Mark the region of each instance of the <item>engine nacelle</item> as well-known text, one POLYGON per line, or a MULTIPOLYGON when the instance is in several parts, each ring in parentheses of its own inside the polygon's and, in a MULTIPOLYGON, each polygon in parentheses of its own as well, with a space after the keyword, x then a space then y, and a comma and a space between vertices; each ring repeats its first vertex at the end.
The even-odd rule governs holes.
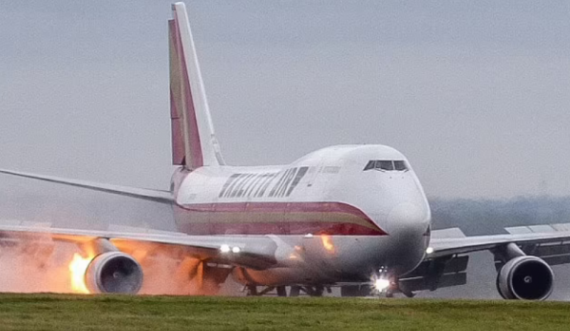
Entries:
POLYGON ((497 277, 497 288, 501 296, 506 299, 537 300, 543 300, 549 297, 553 289, 554 279, 554 275, 552 270, 548 264, 543 260, 534 256, 519 256, 508 261, 501 269, 497 277))
POLYGON ((91 293, 112 293, 135 294, 139 291, 143 283, 143 274, 142 269, 138 262, 133 259, 130 255, 117 251, 112 251, 101 254, 94 258, 90 263, 85 274, 85 284, 91 293))

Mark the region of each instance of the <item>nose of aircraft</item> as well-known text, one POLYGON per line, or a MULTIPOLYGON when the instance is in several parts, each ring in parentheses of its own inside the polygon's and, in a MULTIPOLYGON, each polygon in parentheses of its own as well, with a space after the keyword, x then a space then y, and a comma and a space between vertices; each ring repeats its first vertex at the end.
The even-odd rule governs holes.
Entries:
POLYGON ((387 219, 391 229, 390 235, 395 244, 393 247, 396 259, 401 266, 403 270, 412 268, 423 259, 424 254, 427 247, 429 238, 425 235, 430 222, 430 216, 429 209, 415 203, 409 202, 402 202, 392 208, 388 215, 387 219))
POLYGON ((430 221, 429 210, 417 204, 409 202, 403 202, 392 208, 388 215, 388 222, 392 230, 391 235, 395 236, 398 241, 402 241, 409 242, 414 240, 418 240, 425 234, 430 221))
POLYGON ((426 210, 418 205, 410 202, 402 202, 392 208, 388 215, 388 221, 390 224, 399 225, 403 228, 412 230, 418 227, 422 227, 425 231, 425 227, 429 221, 429 216, 426 210))

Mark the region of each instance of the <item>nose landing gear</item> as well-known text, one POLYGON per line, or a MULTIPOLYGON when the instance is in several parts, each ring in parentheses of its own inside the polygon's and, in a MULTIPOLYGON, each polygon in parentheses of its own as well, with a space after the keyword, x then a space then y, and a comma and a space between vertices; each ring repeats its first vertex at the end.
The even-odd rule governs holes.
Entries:
POLYGON ((379 296, 385 295, 386 298, 394 297, 394 294, 399 292, 403 294, 409 298, 414 297, 415 294, 412 292, 400 287, 400 283, 398 278, 394 275, 389 273, 387 267, 381 267, 378 272, 373 278, 373 288, 375 293, 379 296))
POLYGON ((391 282, 390 286, 386 289, 385 293, 385 297, 388 298, 392 298, 397 293, 401 293, 405 295, 405 296, 409 298, 413 298, 416 294, 403 288, 399 286, 399 281, 393 281, 395 282, 391 282))

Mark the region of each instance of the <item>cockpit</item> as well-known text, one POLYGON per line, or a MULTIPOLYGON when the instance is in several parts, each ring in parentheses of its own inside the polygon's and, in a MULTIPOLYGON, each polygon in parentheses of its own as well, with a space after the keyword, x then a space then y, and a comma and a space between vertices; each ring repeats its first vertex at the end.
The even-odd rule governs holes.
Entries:
POLYGON ((365 171, 369 170, 388 171, 407 171, 408 169, 405 161, 401 160, 370 160, 366 165, 363 170, 365 171))

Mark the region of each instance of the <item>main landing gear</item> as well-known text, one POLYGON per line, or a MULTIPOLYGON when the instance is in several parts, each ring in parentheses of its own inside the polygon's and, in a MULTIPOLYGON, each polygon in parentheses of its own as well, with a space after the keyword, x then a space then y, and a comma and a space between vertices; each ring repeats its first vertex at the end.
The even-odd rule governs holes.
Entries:
POLYGON ((247 293, 247 296, 260 296, 273 293, 280 297, 297 297, 303 293, 309 296, 315 297, 319 297, 323 296, 324 292, 331 293, 331 288, 320 285, 312 286, 302 286, 296 285, 292 286, 268 286, 264 287, 259 291, 258 286, 252 285, 247 285, 245 289, 247 293), (288 296, 287 289, 289 287, 289 294, 288 296))

